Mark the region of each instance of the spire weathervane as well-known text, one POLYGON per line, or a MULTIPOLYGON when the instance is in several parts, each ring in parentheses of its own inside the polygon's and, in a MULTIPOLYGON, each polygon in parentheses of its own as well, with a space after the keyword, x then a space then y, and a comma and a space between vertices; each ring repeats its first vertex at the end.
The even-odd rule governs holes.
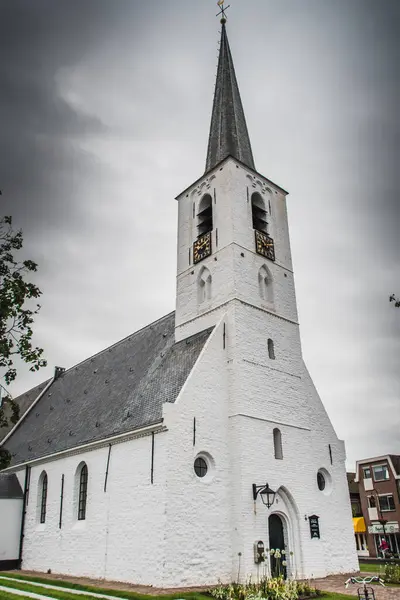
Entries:
POLYGON ((225 15, 226 11, 230 8, 230 5, 228 5, 225 9, 224 5, 224 1, 226 0, 219 0, 217 3, 217 4, 221 9, 221 10, 216 16, 222 15, 221 20, 221 24, 225 24, 227 20, 226 13, 225 15))

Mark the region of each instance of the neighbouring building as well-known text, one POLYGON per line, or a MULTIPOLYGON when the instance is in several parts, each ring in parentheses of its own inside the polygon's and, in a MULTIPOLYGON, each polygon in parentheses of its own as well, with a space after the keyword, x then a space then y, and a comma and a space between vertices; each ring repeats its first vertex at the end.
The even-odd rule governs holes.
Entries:
POLYGON ((358 461, 356 467, 355 482, 358 486, 362 513, 365 520, 367 543, 370 557, 380 556, 378 548, 383 536, 386 540, 392 553, 400 555, 400 534, 399 530, 400 516, 400 455, 387 455, 358 461))
POLYGON ((19 565, 20 534, 21 532, 21 520, 23 504, 23 491, 16 475, 12 474, 0 473, 0 570, 16 569, 19 565))
POLYGON ((358 484, 355 480, 356 472, 348 472, 347 475, 348 484, 353 522, 354 531, 357 553, 359 557, 369 556, 367 541, 366 528, 365 520, 362 512, 361 501, 358 484))
POLYGON ((345 447, 335 432, 303 360, 301 346, 287 217, 286 190, 257 172, 223 18, 218 68, 205 172, 178 196, 177 290, 175 311, 66 371, 58 371, 4 442, 13 459, 7 472, 16 474, 23 488, 25 521, 22 554, 22 568, 170 587, 212 584, 262 574, 262 549, 285 548, 289 575, 306 578, 358 571, 345 467, 345 447))

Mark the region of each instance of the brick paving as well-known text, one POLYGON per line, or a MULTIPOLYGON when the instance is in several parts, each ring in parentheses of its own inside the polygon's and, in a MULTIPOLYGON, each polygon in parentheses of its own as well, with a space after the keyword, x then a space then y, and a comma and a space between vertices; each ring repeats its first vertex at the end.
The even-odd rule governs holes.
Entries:
MULTIPOLYGON (((345 581, 351 576, 364 577, 373 576, 377 576, 377 573, 364 573, 356 574, 352 573, 351 575, 335 575, 324 578, 312 580, 312 584, 319 589, 325 591, 351 595, 357 595, 357 590, 359 586, 356 584, 350 584, 346 590, 345 585, 345 581)), ((400 600, 400 587, 384 587, 374 584, 373 587, 376 600, 400 600)))

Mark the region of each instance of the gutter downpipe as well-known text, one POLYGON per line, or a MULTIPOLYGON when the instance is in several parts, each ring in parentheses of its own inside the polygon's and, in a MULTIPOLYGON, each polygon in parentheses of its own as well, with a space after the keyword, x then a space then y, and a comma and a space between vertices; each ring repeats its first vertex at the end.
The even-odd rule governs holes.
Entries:
POLYGON ((24 536, 25 522, 27 501, 29 490, 30 470, 30 466, 26 464, 25 473, 25 477, 24 490, 22 511, 20 535, 19 550, 18 562, 17 569, 21 570, 22 564, 23 544, 24 540, 24 536))

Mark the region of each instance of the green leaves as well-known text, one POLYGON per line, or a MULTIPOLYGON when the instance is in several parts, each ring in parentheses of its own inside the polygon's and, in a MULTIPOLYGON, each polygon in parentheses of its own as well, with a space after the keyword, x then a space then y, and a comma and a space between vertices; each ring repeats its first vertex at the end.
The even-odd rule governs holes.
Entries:
POLYGON ((394 302, 395 307, 399 308, 400 306, 400 299, 393 294, 389 297, 389 301, 392 302, 394 302))
MULTIPOLYGON (((36 371, 48 364, 43 357, 43 349, 33 345, 32 339, 34 318, 40 310, 40 305, 32 302, 41 296, 41 290, 33 283, 25 279, 30 272, 36 272, 38 265, 32 260, 20 260, 17 256, 23 245, 22 231, 13 231, 12 226, 12 216, 6 216, 0 219, 0 370, 6 384, 10 384, 17 377, 17 370, 14 365, 14 361, 17 356, 28 364, 31 371, 36 371)), ((0 427, 6 426, 9 419, 13 424, 18 420, 17 407, 8 395, 0 408, 0 427), (7 418, 5 409, 9 405, 11 413, 7 418)), ((0 454, 0 465, 2 459, 0 454)))

